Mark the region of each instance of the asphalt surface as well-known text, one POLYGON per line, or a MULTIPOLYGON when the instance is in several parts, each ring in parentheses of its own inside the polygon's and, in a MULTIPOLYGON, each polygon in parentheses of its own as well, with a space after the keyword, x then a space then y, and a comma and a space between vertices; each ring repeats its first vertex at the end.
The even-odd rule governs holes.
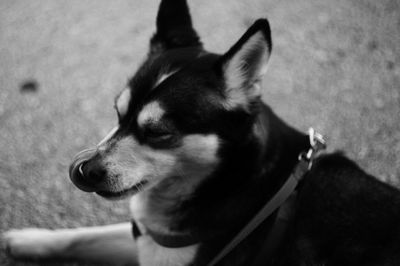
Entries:
MULTIPOLYGON (((154 30, 158 1, 150 0, 40 0, 1 0, 0 5, 0 232, 13 228, 34 227, 58 228, 96 225, 128 220, 127 202, 108 202, 79 190, 72 185, 68 177, 68 165, 75 153, 98 142, 116 123, 116 115, 113 110, 113 98, 123 87, 147 53, 148 40, 154 30)), ((398 185, 400 169, 400 2, 396 0, 281 0, 190 1, 193 22, 208 50, 224 53, 258 17, 268 17, 272 26, 274 47, 268 73, 264 81, 264 99, 282 118, 304 132, 311 125, 328 137, 329 150, 342 150, 369 172, 390 183, 398 185)), ((0 249, 0 265, 27 265, 10 261, 0 249)))

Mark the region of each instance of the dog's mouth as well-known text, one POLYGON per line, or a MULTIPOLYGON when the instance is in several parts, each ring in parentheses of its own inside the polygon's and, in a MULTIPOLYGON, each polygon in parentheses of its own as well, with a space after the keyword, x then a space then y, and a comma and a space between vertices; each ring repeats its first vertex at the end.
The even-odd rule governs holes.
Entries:
POLYGON ((71 164, 69 169, 69 173, 72 183, 80 189, 86 192, 94 192, 99 195, 105 198, 110 199, 122 199, 135 194, 142 190, 149 183, 147 180, 143 180, 135 184, 129 188, 118 191, 113 191, 105 189, 104 186, 94 184, 90 179, 85 176, 83 169, 84 165, 95 155, 96 149, 87 149, 78 153, 71 164))
POLYGON ((130 188, 119 191, 113 192, 115 191, 107 191, 99 190, 101 191, 96 191, 96 194, 100 195, 102 197, 109 199, 122 199, 133 195, 143 190, 143 188, 148 184, 148 180, 144 180, 137 183, 131 187, 130 188))

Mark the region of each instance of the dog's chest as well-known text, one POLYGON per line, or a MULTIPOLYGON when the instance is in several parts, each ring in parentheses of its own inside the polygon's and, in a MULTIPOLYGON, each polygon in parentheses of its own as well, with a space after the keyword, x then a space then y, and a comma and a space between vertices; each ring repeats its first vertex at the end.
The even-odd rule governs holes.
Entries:
POLYGON ((138 254, 139 260, 139 265, 144 266, 181 266, 188 265, 193 262, 198 248, 198 244, 180 248, 169 248, 163 247, 157 244, 152 238, 147 235, 143 235, 137 239, 138 254))
POLYGON ((139 228, 143 233, 145 228, 141 225, 145 225, 146 228, 150 228, 155 231, 165 234, 173 233, 169 229, 169 225, 174 218, 165 214, 165 209, 167 209, 175 202, 170 202, 166 200, 164 202, 160 201, 156 205, 152 199, 151 201, 150 192, 148 191, 144 191, 137 194, 131 198, 130 203, 130 209, 132 218, 138 223, 139 228))
POLYGON ((162 265, 169 266, 189 265, 194 259, 198 248, 198 244, 180 248, 168 248, 158 245, 148 234, 147 236, 145 227, 149 226, 154 230, 167 234, 174 233, 169 230, 167 225, 170 221, 170 218, 162 215, 162 212, 156 212, 151 208, 149 206, 149 200, 147 192, 143 192, 132 197, 130 204, 130 208, 132 217, 136 222, 143 235, 137 238, 136 242, 137 244, 139 261, 141 266, 158 266, 162 265))

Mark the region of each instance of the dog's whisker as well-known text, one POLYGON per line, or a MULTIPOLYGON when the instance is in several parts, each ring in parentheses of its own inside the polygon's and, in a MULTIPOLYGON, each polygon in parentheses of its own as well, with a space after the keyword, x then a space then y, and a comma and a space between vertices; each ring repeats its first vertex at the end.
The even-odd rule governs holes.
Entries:
POLYGON ((136 183, 138 184, 135 184, 135 187, 137 191, 141 191, 140 183, 136 183))

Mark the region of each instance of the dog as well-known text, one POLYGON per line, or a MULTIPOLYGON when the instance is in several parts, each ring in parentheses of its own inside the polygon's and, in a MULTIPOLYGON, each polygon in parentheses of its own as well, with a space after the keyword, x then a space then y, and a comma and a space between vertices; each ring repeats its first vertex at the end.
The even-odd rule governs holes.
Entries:
POLYGON ((116 265, 325 265, 400 265, 400 194, 398 190, 368 174, 341 153, 322 154, 316 157, 304 155, 306 151, 316 152, 309 136, 284 123, 261 99, 261 83, 272 49, 271 30, 267 19, 258 19, 224 55, 206 52, 192 24, 187 3, 183 0, 162 0, 157 17, 157 29, 151 40, 147 58, 114 102, 119 124, 97 147, 79 153, 71 165, 70 176, 73 183, 81 190, 95 193, 107 199, 131 198, 132 222, 100 227, 56 230, 26 229, 7 232, 4 237, 9 255, 18 259, 34 259, 77 260, 116 265), (282 201, 271 209, 269 204, 285 187, 302 161, 308 164, 295 186, 282 201), (244 231, 245 235, 236 243, 230 241, 244 231), (265 214, 264 207, 271 213, 262 218, 256 213, 265 214), (254 221, 258 221, 254 228, 247 230, 247 225, 254 225, 254 221), (287 217, 283 226, 282 217, 287 217), (286 215, 281 215, 286 208, 286 215))

